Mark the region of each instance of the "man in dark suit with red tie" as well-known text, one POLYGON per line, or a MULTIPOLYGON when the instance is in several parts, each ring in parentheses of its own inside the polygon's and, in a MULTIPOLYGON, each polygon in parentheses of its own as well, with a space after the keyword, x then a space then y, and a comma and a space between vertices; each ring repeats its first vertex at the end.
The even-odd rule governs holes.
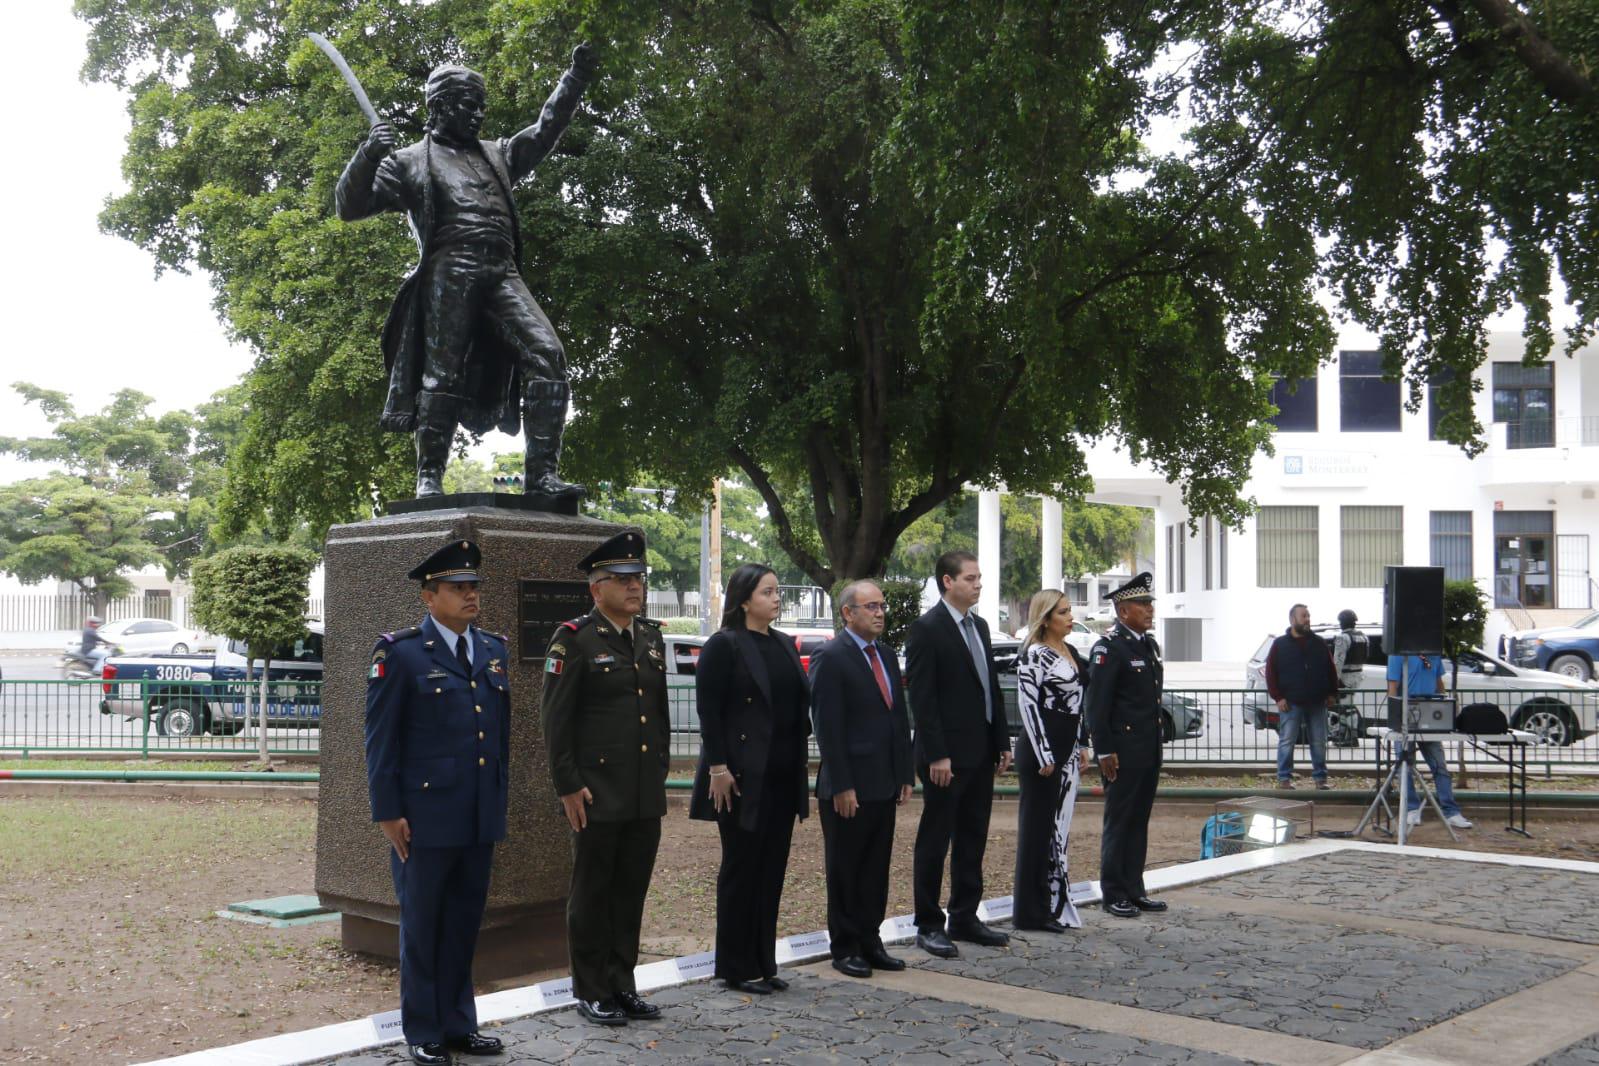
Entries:
POLYGON ((977 917, 996 769, 1003 773, 1010 765, 1010 741, 987 624, 975 611, 982 585, 977 559, 968 551, 949 551, 939 557, 934 570, 943 598, 911 625, 907 638, 909 704, 915 719, 915 760, 924 785, 923 809, 912 857, 917 945, 937 957, 952 958, 959 954, 952 939, 999 947, 1008 943, 1008 936, 983 924, 977 917), (945 856, 950 857, 951 885, 948 920, 940 904, 945 856))
POLYGON ((912 792, 911 743, 905 691, 894 652, 878 643, 886 621, 883 593, 873 581, 858 581, 847 586, 839 596, 846 629, 811 660, 812 715, 821 758, 816 789, 824 837, 829 929, 834 968, 852 977, 871 977, 872 969, 903 970, 906 963, 888 954, 878 933, 886 913, 896 805, 906 803, 912 792))

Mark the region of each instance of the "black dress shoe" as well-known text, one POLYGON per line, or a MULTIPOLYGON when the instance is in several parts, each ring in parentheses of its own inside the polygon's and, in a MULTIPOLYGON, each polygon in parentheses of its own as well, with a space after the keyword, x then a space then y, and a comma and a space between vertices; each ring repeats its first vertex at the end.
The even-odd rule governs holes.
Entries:
POLYGON ((1168 905, 1166 902, 1157 900, 1145 896, 1133 899, 1132 902, 1140 911, 1155 912, 1164 912, 1168 910, 1168 905))
POLYGON ((765 980, 729 979, 723 981, 725 987, 734 991, 755 995, 768 995, 774 990, 765 980))
POLYGON ((867 951, 864 957, 870 966, 876 969, 893 972, 906 970, 906 963, 902 960, 890 955, 884 947, 878 946, 867 951))
POLYGON ((775 975, 764 977, 764 982, 772 992, 779 992, 786 991, 790 986, 787 980, 775 975))
POLYGON ((872 976, 872 971, 871 967, 864 958, 858 955, 853 955, 833 959, 831 967, 848 976, 858 978, 868 978, 872 976))
POLYGON ((577 1000, 577 1012, 587 1020, 605 1026, 621 1026, 627 1023, 627 1016, 615 1000, 610 998, 596 1001, 577 1000))
POLYGON ((503 1042, 499 1037, 486 1036, 475 1032, 464 1036, 447 1038, 446 1043, 450 1049, 473 1055, 497 1055, 503 1052, 503 1042))
POLYGON ((956 958, 959 954, 958 950, 944 931, 937 929, 919 929, 916 938, 916 943, 918 947, 936 957, 948 959, 956 958))
POLYGON ((1068 927, 1053 918, 1047 918, 1040 922, 1024 924, 1013 923, 1013 929, 1023 931, 1041 931, 1056 934, 1067 933, 1068 927))
POLYGON ((1116 900, 1105 903, 1104 908, 1106 912, 1116 917, 1129 918, 1139 917, 1142 912, 1135 904, 1127 900, 1116 900))
POLYGON ((971 942, 986 946, 999 947, 1008 945, 1009 941, 1008 935, 993 929, 975 919, 957 923, 951 923, 948 930, 949 939, 971 942))
POLYGON ((652 1020, 660 1017, 661 1011, 659 1007, 647 1001, 635 991, 619 993, 614 998, 627 1018, 635 1020, 652 1020))
POLYGON ((452 1059, 443 1043, 426 1043, 428 1044, 409 1045, 409 1052, 413 1061, 421 1066, 451 1066, 452 1059))

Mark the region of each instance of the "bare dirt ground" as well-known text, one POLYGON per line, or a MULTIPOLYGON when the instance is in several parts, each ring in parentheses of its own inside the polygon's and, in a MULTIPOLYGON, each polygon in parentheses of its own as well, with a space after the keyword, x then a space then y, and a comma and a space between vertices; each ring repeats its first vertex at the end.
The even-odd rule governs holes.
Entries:
MULTIPOLYGON (((359 1017, 397 1007, 395 971, 340 951, 336 923, 277 929, 220 920, 213 913, 230 902, 312 891, 316 805, 300 800, 73 799, 0 795, 0 1062, 128 1062, 166 1056, 359 1017)), ((714 824, 689 821, 681 805, 673 805, 646 913, 646 950, 670 957, 710 947, 714 926, 714 882, 719 850, 714 824)), ((1532 822, 1532 841, 1503 832, 1503 810, 1467 807, 1479 826, 1454 846, 1433 818, 1414 833, 1415 844, 1599 860, 1599 819, 1581 816, 1544 817, 1532 822)), ((819 824, 813 816, 797 828, 779 929, 789 934, 826 927, 819 824)), ((1151 825, 1151 866, 1198 858, 1200 827, 1213 805, 1161 801, 1151 825)), ((986 867, 986 895, 1010 892, 1015 845, 1015 803, 996 800, 986 867)), ((896 833, 890 914, 910 911, 910 853, 919 806, 915 799, 900 812, 896 833)), ((1100 805, 1086 800, 1078 808, 1069 858, 1074 881, 1096 877, 1100 805)), ((1357 808, 1318 806, 1318 828, 1351 828, 1359 814, 1357 808)))

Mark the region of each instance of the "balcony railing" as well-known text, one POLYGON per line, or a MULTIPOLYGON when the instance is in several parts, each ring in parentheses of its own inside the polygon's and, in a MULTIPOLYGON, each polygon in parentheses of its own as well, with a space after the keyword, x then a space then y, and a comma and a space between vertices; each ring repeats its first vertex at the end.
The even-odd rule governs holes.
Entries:
POLYGON ((1599 446, 1599 417, 1587 415, 1548 419, 1527 419, 1503 423, 1505 448, 1512 450, 1559 447, 1599 446))

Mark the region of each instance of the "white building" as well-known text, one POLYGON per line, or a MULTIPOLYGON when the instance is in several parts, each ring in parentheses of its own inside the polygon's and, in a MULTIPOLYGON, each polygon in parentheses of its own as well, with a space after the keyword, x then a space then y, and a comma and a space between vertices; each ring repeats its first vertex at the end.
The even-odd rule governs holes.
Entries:
POLYGON ((1403 410, 1404 385, 1383 381, 1377 352, 1345 349, 1293 394, 1279 383, 1275 456, 1257 455, 1244 495, 1260 505, 1240 533, 1200 516, 1197 535, 1191 535, 1179 488, 1105 445, 1089 452, 1096 501, 1147 506, 1155 512, 1157 619, 1169 660, 1243 661, 1269 632, 1285 629, 1290 605, 1304 601, 1316 622, 1333 622, 1340 609, 1351 608, 1365 621, 1380 622, 1384 565, 1443 565, 1449 578, 1473 577, 1491 597, 1488 646, 1505 630, 1565 621, 1596 605, 1590 559, 1599 521, 1599 344, 1534 368, 1521 367, 1522 338, 1516 333, 1492 335, 1476 401, 1478 418, 1488 431, 1488 448, 1474 459, 1433 436, 1433 397, 1415 414, 1403 410))

